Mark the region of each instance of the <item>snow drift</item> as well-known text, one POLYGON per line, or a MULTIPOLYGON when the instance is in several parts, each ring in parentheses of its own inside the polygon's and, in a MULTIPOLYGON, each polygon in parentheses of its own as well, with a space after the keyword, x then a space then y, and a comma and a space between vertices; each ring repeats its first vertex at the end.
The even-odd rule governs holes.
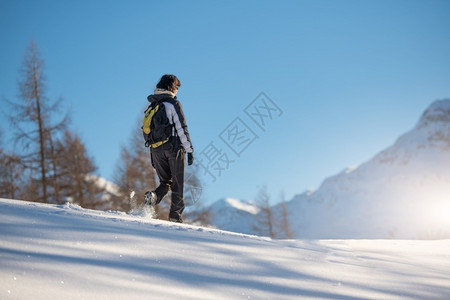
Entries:
POLYGON ((87 210, 71 204, 57 206, 20 201, 0 199, 0 299, 212 299, 346 299, 350 298, 365 299, 446 299, 450 293, 450 259, 450 240, 436 241, 336 240, 275 240, 168 222, 128 215, 124 213, 87 210))

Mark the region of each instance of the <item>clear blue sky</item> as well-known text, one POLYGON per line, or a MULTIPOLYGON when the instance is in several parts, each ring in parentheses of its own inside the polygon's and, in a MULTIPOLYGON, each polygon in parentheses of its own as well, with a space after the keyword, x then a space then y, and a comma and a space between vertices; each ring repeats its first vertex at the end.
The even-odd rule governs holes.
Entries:
MULTIPOLYGON (((212 143, 233 161, 213 183, 209 177, 205 179, 204 201, 209 202, 224 197, 253 199, 262 185, 266 183, 275 203, 282 190, 288 199, 308 189, 316 189, 325 178, 351 166, 357 166, 394 142, 399 135, 412 128, 426 107, 434 100, 450 97, 450 1, 425 0, 421 1, 336 1, 105 1, 48 1, 0 0, 0 96, 16 100, 18 71, 30 38, 34 38, 46 63, 47 95, 52 99, 62 96, 72 112, 72 126, 81 137, 99 168, 99 175, 111 179, 120 155, 120 146, 127 143, 146 104, 146 96, 151 93, 161 74, 174 73, 181 79, 182 85, 178 95, 183 104, 197 158, 212 143), (243 111, 263 91, 283 112, 267 122, 263 132, 243 111), (257 138, 238 156, 225 145, 221 134, 226 128, 232 129, 237 117, 257 138)), ((11 129, 2 117, 0 125, 6 137, 11 129)), ((241 137, 239 148, 252 136, 241 137)))

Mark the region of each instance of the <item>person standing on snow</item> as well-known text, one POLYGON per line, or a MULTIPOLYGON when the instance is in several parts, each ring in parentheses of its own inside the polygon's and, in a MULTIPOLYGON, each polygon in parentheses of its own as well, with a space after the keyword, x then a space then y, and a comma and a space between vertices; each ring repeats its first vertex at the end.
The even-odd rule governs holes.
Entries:
POLYGON ((190 138, 181 104, 176 97, 177 92, 181 85, 180 81, 175 75, 167 74, 162 76, 154 91, 154 94, 148 96, 147 98, 150 103, 156 102, 164 104, 166 114, 171 126, 172 132, 167 142, 155 148, 151 147, 150 153, 153 165, 159 178, 160 184, 154 191, 146 191, 145 196, 146 204, 154 206, 160 203, 166 194, 171 190, 172 191, 171 204, 169 215, 169 221, 182 223, 182 213, 185 207, 183 194, 184 184, 185 154, 187 153, 188 159, 188 165, 192 165, 194 160, 193 153, 193 147, 190 138))

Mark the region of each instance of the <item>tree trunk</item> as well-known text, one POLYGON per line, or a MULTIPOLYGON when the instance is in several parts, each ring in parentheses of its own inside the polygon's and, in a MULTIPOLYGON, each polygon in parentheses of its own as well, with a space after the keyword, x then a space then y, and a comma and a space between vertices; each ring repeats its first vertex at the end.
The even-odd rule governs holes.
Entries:
POLYGON ((41 179, 43 195, 43 202, 48 202, 47 189, 46 169, 45 162, 45 139, 43 125, 43 121, 41 113, 40 92, 39 90, 38 73, 36 58, 36 52, 33 46, 33 56, 32 60, 33 64, 33 87, 34 85, 33 93, 34 98, 36 102, 36 109, 37 113, 39 134, 40 154, 40 164, 41 174, 42 178, 41 179))

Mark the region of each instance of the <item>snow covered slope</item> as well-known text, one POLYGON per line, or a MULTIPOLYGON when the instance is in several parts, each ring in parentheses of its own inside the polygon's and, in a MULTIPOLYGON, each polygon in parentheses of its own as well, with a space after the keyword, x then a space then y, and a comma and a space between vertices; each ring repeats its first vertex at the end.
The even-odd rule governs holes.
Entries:
POLYGON ((307 238, 437 238, 450 237, 450 100, 441 100, 433 103, 425 112, 415 127, 401 137, 390 147, 354 170, 346 170, 339 174, 326 179, 317 191, 297 196, 287 204, 289 212, 294 212, 289 217, 296 237, 307 238))
POLYGON ((59 206, 11 200, 0 199, 0 299, 233 299, 346 299, 352 297, 360 299, 444 299, 450 295, 450 240, 436 241, 332 240, 325 241, 313 240, 273 240, 251 236, 149 219, 145 216, 131 216, 123 213, 86 210, 71 204, 59 206))

